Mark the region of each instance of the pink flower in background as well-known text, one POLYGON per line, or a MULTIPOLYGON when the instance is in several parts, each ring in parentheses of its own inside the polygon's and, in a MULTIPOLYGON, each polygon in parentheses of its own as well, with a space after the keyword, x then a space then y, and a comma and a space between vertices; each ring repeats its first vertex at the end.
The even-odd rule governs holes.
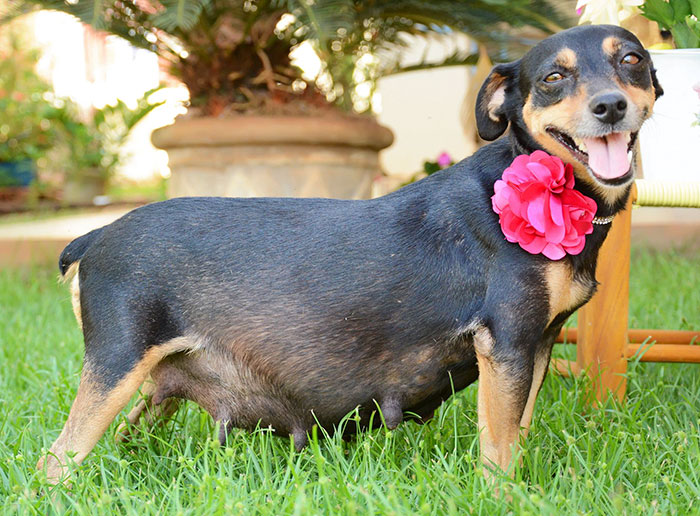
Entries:
POLYGON ((453 160, 451 156, 447 152, 443 152, 438 156, 437 160, 437 164, 442 168, 445 168, 449 166, 453 163, 453 160))
POLYGON ((698 94, 699 100, 700 98, 700 82, 699 82, 693 85, 693 87, 694 91, 698 94))
POLYGON ((561 160, 542 151, 536 151, 530 155, 519 155, 503 173, 501 180, 496 181, 492 198, 493 209, 498 214, 502 231, 509 242, 517 243, 530 254, 542 254, 553 260, 559 260, 567 254, 575 255, 581 252, 585 244, 585 236, 593 231, 592 223, 597 207, 595 201, 574 190, 573 167, 569 164, 564 165, 561 160))

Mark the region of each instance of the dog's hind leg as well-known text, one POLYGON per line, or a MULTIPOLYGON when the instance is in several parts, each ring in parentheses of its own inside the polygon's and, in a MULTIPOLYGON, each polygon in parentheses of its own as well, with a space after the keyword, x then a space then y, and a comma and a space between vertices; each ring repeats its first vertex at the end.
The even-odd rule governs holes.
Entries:
POLYGON ((122 376, 115 383, 106 379, 102 370, 89 361, 85 361, 76 397, 70 410, 68 418, 60 435, 51 447, 47 456, 40 459, 36 469, 45 469, 47 479, 52 483, 57 483, 64 477, 66 465, 70 457, 77 465, 85 458, 116 416, 124 407, 146 377, 149 371, 150 360, 144 358, 122 376))
POLYGON ((138 426, 139 422, 147 427, 148 431, 150 431, 161 425, 165 424, 178 409, 180 400, 176 398, 169 398, 165 399, 158 405, 154 404, 152 398, 156 390, 156 385, 150 377, 143 384, 140 390, 140 398, 126 417, 127 421, 120 424, 115 433, 115 440, 118 442, 126 442, 139 432, 138 426))
POLYGON ((47 455, 39 460, 36 469, 44 469, 48 480, 52 483, 58 483, 65 475, 69 459, 78 464, 86 457, 117 415, 125 406, 160 360, 169 354, 188 349, 191 344, 188 338, 178 337, 150 347, 143 342, 141 329, 136 327, 120 331, 115 326, 120 318, 100 319, 103 324, 97 329, 90 323, 83 308, 84 321, 86 328, 86 352, 78 390, 62 432, 51 447, 47 455))

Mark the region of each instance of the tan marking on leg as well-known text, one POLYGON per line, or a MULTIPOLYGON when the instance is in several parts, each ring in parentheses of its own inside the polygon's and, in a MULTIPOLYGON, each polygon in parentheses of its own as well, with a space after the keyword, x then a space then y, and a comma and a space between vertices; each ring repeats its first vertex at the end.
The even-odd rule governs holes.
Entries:
POLYGON ((47 479, 52 483, 57 483, 64 477, 69 454, 74 454, 72 460, 79 465, 95 445, 110 424, 145 380, 152 369, 161 359, 170 354, 189 349, 190 340, 181 336, 168 342, 150 349, 128 374, 124 376, 110 392, 105 392, 93 371, 93 366, 85 362, 77 394, 62 432, 52 446, 47 456, 40 459, 37 464, 37 470, 46 469, 47 479))
POLYGON ((511 465, 514 448, 517 444, 523 409, 518 402, 518 397, 516 392, 517 386, 512 385, 512 373, 503 366, 492 361, 490 354, 494 344, 493 339, 488 329, 484 328, 475 333, 474 339, 479 371, 478 398, 478 420, 482 463, 487 466, 487 474, 491 474, 491 468, 496 466, 503 470, 512 474, 511 465))
POLYGON ((590 293, 590 286, 585 285, 573 279, 573 272, 570 265, 565 261, 549 262, 545 268, 545 280, 547 285, 549 301, 549 316, 548 325, 553 321, 555 317, 564 312, 580 306, 590 293))
POLYGON ((138 423, 143 413, 150 405, 150 399, 155 391, 155 384, 151 378, 149 377, 142 385, 140 389, 140 397, 138 401, 127 415, 126 418, 127 421, 119 424, 115 433, 115 440, 118 442, 125 442, 133 433, 130 427, 138 423))
POLYGON ((549 360, 549 353, 541 353, 536 355, 533 370, 533 375, 532 382, 526 405, 520 423, 522 438, 527 438, 532 420, 536 398, 542 385, 548 370, 549 360))
POLYGON ((608 56, 613 57, 617 52, 621 45, 619 38, 613 36, 609 36, 603 40, 602 45, 603 50, 608 56))
POLYGON ((554 63, 564 68, 571 69, 575 68, 577 63, 577 58, 576 54, 572 49, 568 48, 564 48, 558 52, 555 58, 554 63))
POLYGON ((127 421, 120 424, 115 432, 115 442, 127 442, 139 432, 138 425, 141 419, 142 425, 146 427, 149 432, 166 423, 177 410, 180 400, 173 398, 165 399, 160 405, 155 405, 151 399, 156 390, 156 385, 153 380, 149 378, 144 383, 141 388, 141 397, 126 417, 127 421))

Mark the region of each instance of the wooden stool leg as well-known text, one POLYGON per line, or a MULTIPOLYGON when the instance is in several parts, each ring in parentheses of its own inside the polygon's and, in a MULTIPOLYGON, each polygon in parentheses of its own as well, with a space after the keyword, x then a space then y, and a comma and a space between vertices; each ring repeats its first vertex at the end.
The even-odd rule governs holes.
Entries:
POLYGON ((600 403, 612 393, 622 402, 625 396, 627 363, 629 288, 630 259, 631 197, 626 209, 615 217, 609 234, 600 251, 597 267, 596 278, 600 283, 599 290, 589 302, 579 310, 578 323, 577 365, 591 377, 595 391, 595 400, 600 403))

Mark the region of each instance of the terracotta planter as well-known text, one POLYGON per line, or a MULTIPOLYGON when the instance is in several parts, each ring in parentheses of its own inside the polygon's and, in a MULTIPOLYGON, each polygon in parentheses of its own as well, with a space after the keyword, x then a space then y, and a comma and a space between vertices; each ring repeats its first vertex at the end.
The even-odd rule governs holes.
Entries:
POLYGON ((372 179, 379 173, 378 152, 392 143, 393 133, 370 118, 351 117, 275 116, 241 116, 227 119, 207 118, 178 119, 174 124, 154 131, 152 138, 154 145, 168 152, 171 174, 168 196, 226 196, 243 197, 266 196, 293 197, 326 197, 350 199, 369 198, 372 179))

